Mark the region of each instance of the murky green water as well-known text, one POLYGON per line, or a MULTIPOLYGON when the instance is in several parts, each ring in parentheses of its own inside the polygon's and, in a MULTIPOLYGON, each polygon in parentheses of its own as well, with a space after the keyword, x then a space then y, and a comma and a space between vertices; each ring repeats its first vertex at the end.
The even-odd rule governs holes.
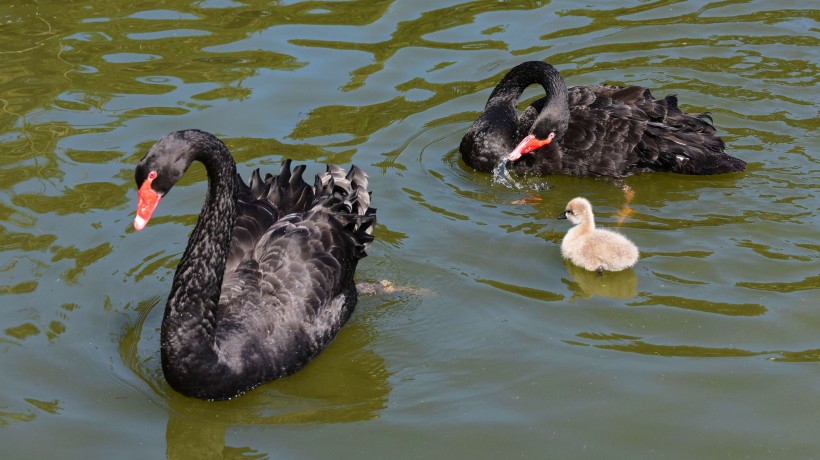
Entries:
POLYGON ((805 2, 658 1, 614 0, 589 4, 563 2, 427 1, 270 2, 205 0, 198 2, 8 2, 0 7, 0 295, 0 456, 7 459, 76 458, 805 458, 820 456, 820 274, 818 124, 818 13, 805 2), (369 172, 380 221, 376 242, 359 270, 359 281, 391 280, 408 291, 362 299, 352 319, 329 349, 303 372, 222 404, 188 400, 171 391, 160 374, 158 327, 174 268, 203 200, 206 179, 201 166, 192 170, 165 200, 146 232, 131 230, 135 196, 132 167, 150 145, 169 131, 191 127, 212 131, 227 142, 245 175, 254 168, 275 169, 285 156, 310 164, 353 162, 369 172), (676 93, 688 111, 710 111, 731 153, 750 162, 747 173, 708 178, 652 174, 626 179, 636 196, 620 229, 641 246, 643 258, 631 272, 596 277, 563 265, 558 246, 568 223, 553 219, 572 196, 585 195, 596 205, 600 223, 613 226, 624 198, 615 184, 583 178, 549 177, 547 191, 508 190, 463 166, 456 149, 462 134, 508 67, 532 58, 556 64, 571 85, 603 82, 646 85, 656 94, 676 93))

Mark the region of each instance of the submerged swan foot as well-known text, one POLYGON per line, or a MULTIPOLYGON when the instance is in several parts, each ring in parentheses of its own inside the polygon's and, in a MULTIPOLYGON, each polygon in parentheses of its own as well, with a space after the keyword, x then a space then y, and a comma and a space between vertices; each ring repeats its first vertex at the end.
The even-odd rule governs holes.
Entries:
POLYGON ((517 205, 526 204, 531 204, 538 203, 542 201, 542 198, 539 196, 528 194, 528 195, 521 199, 512 201, 511 204, 517 205))
POLYGON ((403 294, 424 295, 428 295, 432 293, 430 290, 413 286, 397 286, 392 281, 384 279, 376 283, 363 282, 356 284, 356 287, 359 295, 371 296, 387 294, 403 294))
POLYGON ((625 201, 620 210, 616 213, 616 217, 617 225, 620 226, 626 218, 632 215, 634 211, 630 206, 630 203, 633 201, 635 194, 634 190, 628 185, 625 184, 621 187, 624 193, 624 197, 625 201))

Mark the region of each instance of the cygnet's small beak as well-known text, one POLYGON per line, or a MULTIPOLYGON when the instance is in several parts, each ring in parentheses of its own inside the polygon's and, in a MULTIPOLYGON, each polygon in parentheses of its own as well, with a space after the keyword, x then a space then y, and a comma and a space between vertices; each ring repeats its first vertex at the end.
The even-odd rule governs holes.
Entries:
POLYGON ((567 219, 566 212, 567 211, 563 212, 557 216, 557 219, 567 219))

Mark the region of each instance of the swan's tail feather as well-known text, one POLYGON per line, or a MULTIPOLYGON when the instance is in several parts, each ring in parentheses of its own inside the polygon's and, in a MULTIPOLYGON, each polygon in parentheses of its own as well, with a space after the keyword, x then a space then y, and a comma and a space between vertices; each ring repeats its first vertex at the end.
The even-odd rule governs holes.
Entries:
POLYGON ((275 176, 268 176, 265 181, 269 186, 269 190, 266 197, 279 211, 282 216, 296 212, 303 212, 309 209, 309 205, 313 200, 313 191, 309 185, 303 180, 303 175, 305 168, 304 164, 296 167, 291 172, 291 160, 287 159, 283 161, 279 174, 275 176))
POLYGON ((250 195, 255 200, 264 198, 268 194, 269 185, 261 177, 259 169, 255 169, 252 173, 247 185, 240 179, 238 183, 243 192, 250 195))
POLYGON ((376 222, 376 209, 370 207, 371 194, 368 190, 368 176, 364 171, 354 165, 348 171, 336 165, 328 165, 326 171, 316 174, 312 188, 304 179, 305 164, 291 168, 292 161, 287 159, 282 162, 278 175, 267 174, 263 180, 258 170, 253 171, 248 184, 240 180, 237 185, 238 191, 245 198, 239 200, 251 205, 264 205, 275 209, 274 220, 293 213, 320 213, 332 216, 355 241, 356 253, 360 258, 365 256, 365 250, 373 240, 372 232, 376 222))
POLYGON ((320 209, 333 215, 352 236, 356 242, 357 256, 362 257, 366 255, 365 250, 373 240, 372 232, 376 222, 376 209, 370 207, 371 195, 367 189, 368 183, 367 174, 359 168, 354 165, 346 172, 343 168, 333 165, 329 165, 326 172, 317 174, 314 189, 314 198, 313 209, 320 209))
POLYGON ((688 114, 679 109, 677 96, 668 94, 663 100, 648 100, 641 107, 652 119, 646 123, 646 128, 636 150, 641 159, 639 165, 651 169, 686 174, 717 174, 743 171, 747 165, 744 161, 726 154, 724 141, 718 136, 710 113, 688 114))
POLYGON ((338 213, 333 216, 342 224, 345 231, 352 235, 355 242, 355 253, 358 259, 366 256, 366 250, 374 239, 372 234, 376 221, 376 208, 369 208, 364 216, 352 213, 338 213))
POLYGON ((355 203, 356 210, 359 215, 365 215, 370 208, 371 193, 367 189, 369 184, 367 174, 359 168, 353 165, 345 178, 350 183, 353 188, 353 194, 351 201, 355 203))

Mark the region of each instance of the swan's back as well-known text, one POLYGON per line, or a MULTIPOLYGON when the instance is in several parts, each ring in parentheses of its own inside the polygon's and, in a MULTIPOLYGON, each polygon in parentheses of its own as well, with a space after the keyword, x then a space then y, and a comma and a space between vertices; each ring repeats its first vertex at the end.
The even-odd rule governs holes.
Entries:
POLYGON ((371 241, 376 209, 370 208, 367 174, 354 165, 348 174, 340 167, 328 164, 327 171, 316 174, 314 186, 307 185, 303 177, 306 165, 299 165, 291 171, 291 159, 283 161, 278 175, 267 174, 263 181, 258 170, 252 172, 248 185, 238 176, 236 198, 238 205, 237 223, 234 228, 226 272, 236 267, 239 262, 252 256, 249 251, 256 249, 263 236, 280 220, 291 214, 296 214, 303 219, 318 213, 329 213, 349 228, 344 231, 354 237, 352 241, 346 239, 336 243, 344 245, 350 244, 357 249, 358 258, 365 257, 364 251, 371 241))
MULTIPOLYGON (((372 233, 375 222, 375 209, 371 208, 366 175, 354 165, 346 175, 343 169, 333 166, 317 176, 314 186, 310 186, 302 179, 303 165, 291 171, 288 159, 277 176, 268 175, 263 181, 255 170, 248 185, 241 181, 237 192, 238 210, 216 321, 216 340, 222 352, 243 357, 263 364, 261 380, 268 380, 295 372, 317 355, 332 339, 351 314, 357 301, 354 274, 358 260, 366 256, 365 250, 373 239, 372 233)), ((226 362, 241 363, 227 358, 226 362)))
MULTIPOLYGON (((663 171, 686 174, 716 174, 744 170, 746 163, 725 153, 725 145, 712 124, 710 114, 689 114, 679 109, 676 95, 668 95, 662 99, 655 99, 648 88, 637 86, 626 87, 603 85, 569 87, 568 94, 570 113, 569 127, 560 144, 546 146, 540 157, 529 160, 532 168, 572 175, 603 176, 621 177, 640 172, 663 171)), ((543 105, 545 99, 538 99, 521 116, 516 137, 523 138, 530 129, 543 105)))

